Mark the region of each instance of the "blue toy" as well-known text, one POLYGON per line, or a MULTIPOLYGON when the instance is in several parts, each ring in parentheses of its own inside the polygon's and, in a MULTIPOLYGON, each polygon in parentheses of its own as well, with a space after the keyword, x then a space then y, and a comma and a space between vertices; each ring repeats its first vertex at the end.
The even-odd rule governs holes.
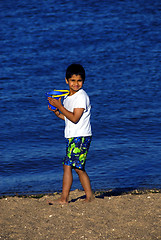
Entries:
MULTIPOLYGON (((60 99, 58 98, 63 97, 69 94, 69 91, 67 90, 55 90, 48 92, 45 94, 47 97, 51 97, 56 99, 60 99)), ((51 108, 51 109, 55 110, 56 108, 48 102, 48 103, 51 108)))

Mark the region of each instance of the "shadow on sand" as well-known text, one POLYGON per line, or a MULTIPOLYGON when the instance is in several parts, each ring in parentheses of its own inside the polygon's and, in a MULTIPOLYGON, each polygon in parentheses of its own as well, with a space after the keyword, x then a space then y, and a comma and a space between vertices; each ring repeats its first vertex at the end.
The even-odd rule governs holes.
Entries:
MULTIPOLYGON (((134 195, 138 195, 150 193, 161 193, 161 189, 144 189, 128 188, 115 188, 117 189, 107 190, 109 191, 104 190, 96 191, 94 193, 95 198, 99 198, 104 199, 106 197, 119 196, 129 194, 134 195)), ((84 200, 86 196, 84 195, 80 197, 78 197, 76 198, 71 200, 70 202, 75 202, 79 200, 84 200)))

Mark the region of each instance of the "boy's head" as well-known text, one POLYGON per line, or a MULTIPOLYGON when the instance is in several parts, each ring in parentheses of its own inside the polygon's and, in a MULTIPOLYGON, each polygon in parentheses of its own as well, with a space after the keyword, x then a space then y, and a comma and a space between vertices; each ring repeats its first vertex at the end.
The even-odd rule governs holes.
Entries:
POLYGON ((84 84, 85 78, 85 71, 82 65, 78 64, 72 64, 67 68, 66 73, 66 77, 67 81, 69 79, 74 75, 80 75, 83 81, 84 84))

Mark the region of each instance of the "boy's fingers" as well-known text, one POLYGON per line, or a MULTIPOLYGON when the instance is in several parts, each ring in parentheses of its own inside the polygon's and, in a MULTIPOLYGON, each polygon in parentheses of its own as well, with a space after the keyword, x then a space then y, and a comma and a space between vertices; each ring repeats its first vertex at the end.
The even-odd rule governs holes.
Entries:
POLYGON ((52 111, 51 106, 48 105, 48 109, 52 111))
POLYGON ((48 105, 48 109, 51 111, 55 112, 59 110, 56 108, 57 109, 52 109, 51 106, 48 105))

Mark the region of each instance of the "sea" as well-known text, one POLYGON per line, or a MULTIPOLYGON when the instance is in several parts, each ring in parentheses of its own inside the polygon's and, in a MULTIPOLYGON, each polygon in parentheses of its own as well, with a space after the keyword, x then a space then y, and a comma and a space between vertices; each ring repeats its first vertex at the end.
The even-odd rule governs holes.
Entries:
MULTIPOLYGON (((51 0, 0 0, 0 47, 0 165, 0 195, 35 194, 61 192, 63 171, 62 162, 65 155, 64 121, 57 119, 53 113, 49 111, 45 93, 55 89, 68 89, 65 80, 65 70, 72 63, 78 63, 84 66, 86 73, 86 78, 83 88, 89 95, 92 107, 91 118, 93 137, 86 163, 86 170, 90 178, 93 190, 136 189, 161 189, 161 183, 161 0, 118 0, 114 1, 108 0, 80 0, 76 1, 66 0, 55 1, 51 0)), ((73 171, 73 184, 71 190, 82 189, 77 175, 73 171)))

